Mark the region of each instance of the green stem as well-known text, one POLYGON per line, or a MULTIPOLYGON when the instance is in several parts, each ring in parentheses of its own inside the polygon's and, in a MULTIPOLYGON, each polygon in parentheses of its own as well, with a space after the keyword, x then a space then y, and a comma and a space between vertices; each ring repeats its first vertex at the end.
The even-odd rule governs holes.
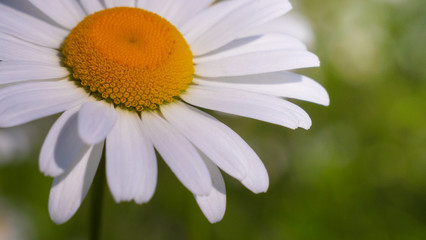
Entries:
POLYGON ((90 222, 91 222, 89 240, 100 240, 101 226, 102 209, 103 197, 103 193, 105 185, 106 178, 105 177, 105 149, 104 149, 94 181, 93 180, 92 191, 91 205, 90 222))

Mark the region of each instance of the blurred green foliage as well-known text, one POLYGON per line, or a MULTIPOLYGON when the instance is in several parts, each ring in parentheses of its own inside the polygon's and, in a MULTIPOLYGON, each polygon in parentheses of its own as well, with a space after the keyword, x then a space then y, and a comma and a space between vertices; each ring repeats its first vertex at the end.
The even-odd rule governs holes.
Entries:
MULTIPOLYGON (((102 239, 321 239, 426 239, 426 46, 426 0, 330 0, 326 1, 300 0, 295 8, 311 20, 316 40, 312 49, 321 59, 322 67, 301 72, 321 82, 330 93, 331 105, 327 108, 308 103, 298 102, 310 115, 314 123, 311 131, 292 130, 252 120, 221 115, 215 115, 240 134, 262 158, 270 174, 271 184, 268 193, 255 196, 232 178, 226 177, 228 203, 225 218, 219 223, 212 225, 205 219, 192 196, 177 180, 167 167, 160 160, 159 179, 156 194, 150 203, 141 206, 133 203, 116 204, 106 187, 103 211, 102 239)), ((27 161, 16 161, 0 167, 0 196, 12 207, 27 216, 28 226, 20 228, 31 239, 86 239, 89 228, 90 194, 76 215, 66 224, 58 226, 51 222, 46 209, 51 180, 39 172, 37 162, 39 145, 27 161)))

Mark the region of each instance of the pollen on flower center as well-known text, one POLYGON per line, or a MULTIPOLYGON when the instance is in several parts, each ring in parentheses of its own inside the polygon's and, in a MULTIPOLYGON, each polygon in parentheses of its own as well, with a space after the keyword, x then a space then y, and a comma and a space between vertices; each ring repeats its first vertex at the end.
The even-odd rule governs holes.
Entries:
POLYGON ((93 14, 87 17, 72 30, 62 46, 63 62, 71 70, 73 78, 96 97, 112 102, 117 106, 138 111, 146 109, 155 109, 161 104, 170 102, 184 91, 192 81, 194 72, 191 50, 182 35, 173 25, 163 18, 153 13, 141 9, 121 7, 104 10, 93 14))

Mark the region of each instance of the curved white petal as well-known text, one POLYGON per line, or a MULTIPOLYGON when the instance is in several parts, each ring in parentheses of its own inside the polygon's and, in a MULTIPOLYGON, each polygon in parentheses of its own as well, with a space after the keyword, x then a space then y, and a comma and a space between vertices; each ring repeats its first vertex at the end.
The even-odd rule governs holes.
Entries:
POLYGON ((6 33, 21 39, 23 39, 39 45, 54 48, 59 48, 65 38, 69 32, 51 25, 28 15, 15 10, 0 3, 0 32, 6 33))
POLYGON ((285 0, 262 0, 264 1, 255 0, 253 1, 246 1, 246 3, 221 19, 197 39, 189 44, 195 56, 204 54, 216 49, 232 41, 253 27, 257 26, 272 20, 286 13, 291 10, 291 6, 289 2, 285 0))
POLYGON ((62 174, 70 168, 77 164, 87 152, 91 146, 83 142, 78 133, 78 113, 79 107, 75 107, 63 113, 51 128, 44 142, 40 153, 39 162, 40 170, 46 175, 56 177, 62 174))
POLYGON ((73 216, 80 206, 84 199, 91 185, 100 161, 104 144, 103 142, 91 147, 81 159, 76 166, 69 170, 65 173, 55 178, 53 182, 49 197, 49 212, 52 220, 57 224, 61 224, 69 220, 73 216))
POLYGON ((137 114, 124 110, 117 109, 118 113, 118 120, 112 130, 107 137, 106 146, 106 169, 108 184, 111 192, 116 202, 129 201, 133 199, 138 203, 149 201, 155 190, 157 175, 157 168, 155 154, 153 147, 151 143, 142 130, 141 121, 137 114))
MULTIPOLYGON (((181 27, 180 26, 180 31, 184 36, 189 45, 199 38, 214 26, 218 24, 221 20, 241 6, 249 1, 243 0, 234 0, 232 1, 223 1, 216 3, 188 21, 181 27)), ((149 2, 149 0, 145 0, 145 2, 149 2)))
POLYGON ((169 8, 167 13, 165 14, 166 19, 170 19, 170 20, 175 26, 179 28, 181 26, 194 16, 201 11, 206 8, 214 2, 214 0, 177 0, 173 6, 169 8))
POLYGON ((207 55, 194 58, 194 63, 199 64, 212 61, 219 60, 226 58, 250 53, 270 51, 286 50, 287 51, 306 51, 306 46, 301 42, 295 38, 287 35, 281 34, 265 34, 267 35, 249 37, 238 39, 207 55))
POLYGON ((173 1, 169 0, 154 0, 156 1, 148 0, 138 0, 137 3, 137 7, 141 8, 148 11, 153 12, 161 16, 165 13, 170 5, 173 4, 173 1))
POLYGON ((197 109, 182 103, 176 102, 167 106, 166 104, 162 109, 163 114, 170 121, 189 139, 217 165, 232 176, 240 180, 247 188, 256 193, 264 192, 268 189, 269 181, 268 175, 265 167, 257 155, 243 139, 227 126, 211 116, 197 109), (244 174, 242 178, 238 178, 236 173, 239 167, 244 174), (185 126, 183 121, 187 121, 185 126), (222 160, 217 158, 222 156, 222 160), (164 110, 165 106, 169 109, 164 110), (228 164, 223 161, 229 161, 228 164), (191 125, 191 129, 187 128, 191 125), (232 157, 235 159, 230 159, 232 157))
MULTIPOLYGON (((49 64, 56 66, 59 66, 60 59, 58 56, 59 52, 56 50, 35 45, 18 39, 13 37, 0 34, 0 60, 5 61, 11 60, 15 60, 35 62, 41 62, 49 64)), ((2 62, 0 66, 1 67, 2 62)))
POLYGON ((109 104, 102 101, 91 101, 83 104, 79 112, 78 121, 78 131, 81 138, 88 144, 95 144, 99 142, 104 140, 111 130, 115 124, 117 120, 117 112, 112 104, 109 104))
POLYGON ((193 82, 200 85, 221 88, 228 88, 237 89, 281 97, 290 98, 307 101, 323 105, 328 106, 330 102, 329 96, 326 90, 317 82, 305 76, 300 75, 288 72, 276 72, 264 74, 243 76, 237 77, 229 77, 217 78, 201 79, 195 78, 193 82))
POLYGON ((77 88, 71 81, 59 81, 57 82, 42 82, 18 84, 0 89, 0 127, 10 127, 19 125, 37 119, 64 111, 87 101, 88 97, 86 93, 81 89, 77 88))
POLYGON ((221 221, 225 213, 226 207, 226 190, 224 181, 222 176, 218 168, 211 162, 207 159, 203 157, 206 165, 212 178, 212 188, 209 194, 203 196, 195 195, 196 200, 200 208, 206 217, 211 223, 215 223, 221 221))
POLYGON ((80 0, 80 3, 81 1, 83 7, 88 14, 92 14, 99 11, 103 10, 104 8, 100 2, 99 0, 80 0))
POLYGON ((157 0, 153 1, 149 0, 139 0, 137 4, 138 7, 155 13, 161 16, 171 22, 175 27, 179 28, 186 22, 193 17, 202 10, 210 5, 215 0, 157 0))
POLYGON ((195 71, 196 75, 207 77, 213 77, 236 76, 256 74, 280 71, 289 70, 312 67, 319 67, 319 62, 318 57, 314 54, 307 51, 298 51, 279 50, 275 51, 264 51, 248 53, 242 53, 238 55, 205 62, 195 65, 195 71))
POLYGON ((179 102, 175 102, 172 104, 165 105, 160 109, 165 118, 189 140, 218 166, 230 175, 240 180, 244 179, 247 175, 247 167, 245 157, 231 137, 224 131, 220 131, 219 127, 220 123, 199 113, 196 109, 190 107, 185 104, 179 102))
POLYGON ((141 171, 142 179, 138 189, 134 198, 135 202, 139 204, 145 203, 149 201, 153 196, 156 188, 157 180, 157 162, 155 152, 153 146, 146 133, 142 132, 141 135, 143 135, 143 141, 141 141, 142 146, 145 150, 145 155, 142 159, 144 168, 141 171))
POLYGON ((39 62, 8 60, 9 61, 0 61, 0 84, 16 83, 31 80, 43 80, 63 78, 69 75, 68 70, 60 65, 59 61, 56 63, 48 63, 50 64, 39 62))
POLYGON ((203 86, 190 86, 185 93, 180 96, 185 101, 193 105, 231 114, 243 116, 280 125, 293 129, 300 127, 307 129, 309 129, 311 125, 311 120, 306 112, 298 106, 280 98, 249 92, 233 89, 216 88, 203 86))
MULTIPOLYGON (((181 26, 190 19, 198 13, 203 9, 210 5, 214 0, 169 0, 165 1, 151 1, 154 2, 158 2, 153 5, 151 4, 152 11, 159 13, 163 17, 169 21, 175 26, 179 28, 181 26)), ((149 8, 150 4, 145 1, 141 1, 143 2, 139 5, 144 5, 149 8)))
POLYGON ((114 2, 116 1, 113 0, 104 0, 104 2, 106 6, 106 8, 114 8, 115 6, 114 2))
POLYGON ((176 176, 182 183, 186 187, 193 193, 197 195, 205 195, 209 193, 212 186, 210 174, 205 164, 197 151, 192 144, 173 127, 161 117, 154 113, 146 112, 142 113, 143 129, 150 137, 155 147, 166 163, 171 169, 176 176))
POLYGON ((120 7, 136 7, 136 0, 105 0, 105 3, 107 8, 120 7))
MULTIPOLYGON (((153 196, 155 192, 157 181, 157 168, 155 154, 154 149, 152 158, 145 160, 145 162, 150 162, 150 164, 145 166, 144 169, 141 174, 143 174, 143 178, 135 195, 134 200, 137 204, 142 204, 150 201, 153 196)), ((150 142, 150 147, 152 147, 152 145, 150 142)))
POLYGON ((66 28, 71 29, 75 27, 85 16, 84 12, 81 8, 78 2, 73 0, 62 0, 58 1, 58 0, 54 1, 48 0, 29 0, 30 2, 44 13, 50 18, 54 21, 66 28))
POLYGON ((243 35, 239 37, 253 36, 274 33, 279 33, 289 35, 295 37, 299 39, 303 42, 308 44, 312 42, 313 38, 313 31, 311 28, 309 21, 300 15, 294 12, 292 12, 283 16, 261 25, 255 27, 251 29, 243 35))
POLYGON ((154 1, 146 0, 137 0, 136 3, 136 7, 148 10, 147 7, 151 1, 152 2, 154 1))
POLYGON ((148 10, 147 7, 147 5, 152 1, 148 0, 137 0, 136 3, 136 7, 148 10))

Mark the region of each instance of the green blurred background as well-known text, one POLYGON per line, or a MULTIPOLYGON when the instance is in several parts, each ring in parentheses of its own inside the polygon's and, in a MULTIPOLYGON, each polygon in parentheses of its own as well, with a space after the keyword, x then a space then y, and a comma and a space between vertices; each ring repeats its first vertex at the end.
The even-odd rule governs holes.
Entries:
MULTIPOLYGON (((267 194, 254 195, 232 178, 226 176, 227 190, 227 210, 223 221, 213 225, 205 219, 190 192, 183 187, 163 162, 159 161, 159 179, 156 194, 148 204, 138 205, 132 203, 116 204, 106 187, 104 193, 102 239, 335 239, 396 239, 413 240, 426 239, 426 74, 426 0, 301 0, 293 2, 296 12, 306 17, 313 31, 310 49, 321 58, 321 68, 300 71, 324 84, 331 97, 330 108, 297 101, 310 115, 313 121, 312 130, 291 130, 257 121, 214 114, 242 136, 262 158, 269 172, 271 183, 267 194)), ((51 180, 38 171, 38 155, 41 143, 55 117, 25 126, 37 126, 26 152, 21 149, 15 160, 5 163, 7 157, 3 156, 0 167, 0 232, 9 233, 12 239, 88 239, 91 191, 76 215, 66 224, 57 226, 49 218, 47 204, 51 180)))

